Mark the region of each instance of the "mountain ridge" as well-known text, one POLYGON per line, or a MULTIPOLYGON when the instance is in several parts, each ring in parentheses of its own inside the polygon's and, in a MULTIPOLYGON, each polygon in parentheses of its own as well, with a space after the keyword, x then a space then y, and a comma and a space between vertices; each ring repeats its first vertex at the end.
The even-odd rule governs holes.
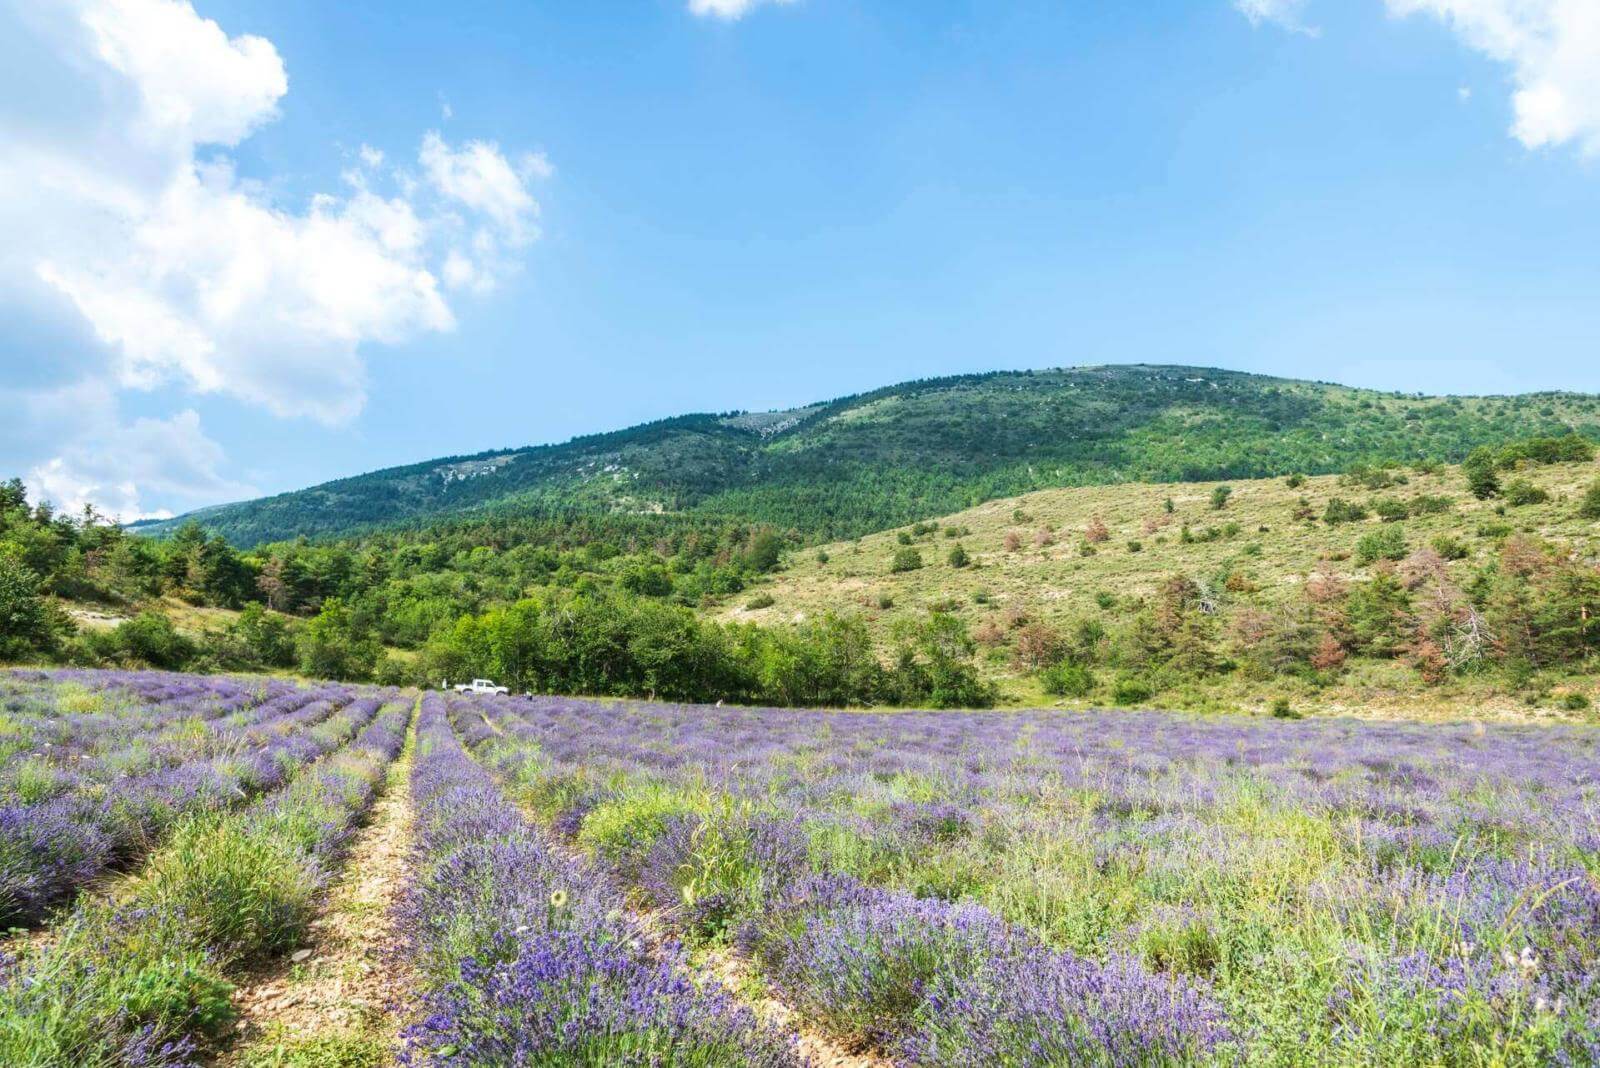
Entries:
POLYGON ((133 530, 160 535, 193 520, 244 547, 306 535, 321 538, 496 512, 625 513, 697 512, 767 523, 817 538, 849 537, 1036 489, 1137 481, 1194 481, 1336 471, 1363 461, 1459 460, 1473 447, 1540 433, 1578 431, 1600 438, 1600 397, 1569 393, 1461 397, 1402 394, 1195 366, 1135 364, 971 374, 915 380, 785 410, 689 413, 551 444, 497 449, 385 468, 255 500, 212 506, 173 519, 135 524, 133 530))

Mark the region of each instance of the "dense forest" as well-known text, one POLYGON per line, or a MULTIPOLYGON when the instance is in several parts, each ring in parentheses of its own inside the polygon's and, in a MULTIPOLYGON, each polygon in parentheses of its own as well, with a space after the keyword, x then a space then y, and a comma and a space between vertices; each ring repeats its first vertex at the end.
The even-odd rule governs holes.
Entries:
POLYGON ((794 530, 808 539, 851 537, 1041 488, 1141 481, 1189 481, 1340 472, 1358 463, 1458 462, 1477 446, 1573 430, 1600 437, 1600 399, 1566 393, 1477 398, 1407 396, 1207 369, 1151 366, 1119 366, 1035 372, 1004 372, 913 382, 784 413, 689 415, 553 446, 515 448, 376 472, 262 500, 218 507, 148 528, 171 534, 191 518, 243 548, 299 536, 342 537, 382 528, 431 526, 441 518, 471 515, 686 513, 794 530))
POLYGON ((792 541, 771 529, 676 517, 501 517, 321 544, 298 540, 240 551, 191 522, 163 540, 130 534, 90 512, 71 517, 29 504, 20 480, 0 486, 0 661, 56 660, 86 665, 129 664, 192 671, 295 671, 314 678, 425 684, 486 674, 520 689, 783 704, 988 704, 994 695, 973 669, 974 644, 957 622, 936 617, 905 630, 891 664, 884 664, 860 621, 829 615, 803 627, 779 629, 708 622, 691 607, 742 591, 750 580, 777 567, 792 541), (173 623, 171 603, 232 610, 221 624, 186 633, 173 623), (79 626, 63 605, 138 613, 113 627, 79 626))

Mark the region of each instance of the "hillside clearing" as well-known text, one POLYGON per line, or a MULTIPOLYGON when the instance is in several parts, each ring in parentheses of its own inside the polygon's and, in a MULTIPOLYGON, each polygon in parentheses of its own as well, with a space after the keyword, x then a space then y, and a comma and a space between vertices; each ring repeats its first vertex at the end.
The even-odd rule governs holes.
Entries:
MULTIPOLYGON (((1598 474, 1594 463, 1565 463, 1532 468, 1517 475, 1549 494, 1548 501, 1520 506, 1472 497, 1460 467, 1398 472, 1405 482, 1372 490, 1341 476, 1315 476, 1292 488, 1284 478, 1212 483, 1141 484, 1049 490, 991 502, 924 523, 796 552, 786 570, 714 612, 718 619, 773 625, 801 622, 829 612, 861 615, 885 650, 896 624, 938 610, 957 615, 977 633, 987 624, 1009 632, 1019 618, 1061 626, 1084 618, 1115 626, 1174 573, 1205 581, 1229 575, 1241 591, 1220 593, 1232 602, 1274 607, 1299 599, 1308 578, 1320 574, 1359 584, 1373 573, 1355 559, 1360 539, 1392 525, 1401 528, 1408 548, 1424 548, 1444 536, 1456 540, 1466 556, 1450 565, 1459 572, 1493 558, 1506 534, 1519 533, 1552 540, 1586 561, 1600 555, 1600 522, 1579 517, 1577 502, 1598 474), (1376 515, 1376 501, 1448 500, 1448 509, 1387 524, 1376 515), (1335 498, 1358 504, 1372 513, 1365 519, 1331 525, 1322 519, 1335 498), (895 558, 908 539, 922 566, 896 572, 895 558), (1223 508, 1212 507, 1212 496, 1222 484, 1232 489, 1223 508), (947 557, 959 545, 970 562, 953 567, 947 557)), ((1454 679, 1442 686, 1424 690, 1401 664, 1354 663, 1338 683, 1315 694, 1295 691, 1296 700, 1320 711, 1381 715, 1527 715, 1527 703, 1482 680, 1454 679)), ((983 658, 989 675, 1002 681, 1003 702, 1014 707, 1053 702, 1033 682, 1012 669, 1008 643, 983 658)), ((1215 683, 1209 696, 1219 704, 1260 708, 1280 690, 1225 679, 1215 683)), ((1581 692, 1593 692, 1594 679, 1579 676, 1566 684, 1581 692)))

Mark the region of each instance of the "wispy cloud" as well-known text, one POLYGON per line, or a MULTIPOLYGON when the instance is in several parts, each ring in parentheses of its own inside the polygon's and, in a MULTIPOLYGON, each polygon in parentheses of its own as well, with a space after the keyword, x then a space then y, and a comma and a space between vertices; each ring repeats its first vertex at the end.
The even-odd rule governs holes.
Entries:
POLYGON ((730 21, 740 19, 759 6, 794 3, 798 0, 689 0, 689 11, 696 16, 717 18, 730 21))
POLYGON ((1239 11, 1254 25, 1272 24, 1292 32, 1315 36, 1320 34, 1320 29, 1306 22, 1305 15, 1309 0, 1234 0, 1234 7, 1239 11))

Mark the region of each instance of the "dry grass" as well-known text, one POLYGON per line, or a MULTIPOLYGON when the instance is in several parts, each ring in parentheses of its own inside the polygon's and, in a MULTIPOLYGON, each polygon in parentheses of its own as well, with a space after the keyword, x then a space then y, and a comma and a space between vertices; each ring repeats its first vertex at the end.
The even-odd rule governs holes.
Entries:
MULTIPOLYGON (((1019 617, 1056 624, 1091 616, 1114 628, 1165 577, 1180 572, 1201 580, 1230 569, 1256 587, 1237 596, 1265 605, 1297 601, 1306 578, 1322 569, 1357 582, 1368 573, 1353 561, 1357 540, 1383 525, 1377 517, 1331 527, 1320 520, 1330 498, 1339 497, 1370 507, 1376 499, 1442 495, 1454 501, 1449 513, 1408 518, 1401 523, 1412 548, 1447 534, 1465 544, 1471 555, 1452 566, 1459 574, 1492 558, 1498 542, 1489 524, 1563 541, 1586 558, 1600 553, 1600 523, 1578 518, 1578 500, 1600 472, 1594 463, 1537 466, 1503 478, 1524 477, 1551 494, 1547 503, 1515 507, 1472 499, 1459 468, 1447 467, 1432 475, 1405 470, 1406 483, 1377 491, 1341 484, 1339 476, 1312 477, 1296 489, 1280 479, 1229 482, 1233 492, 1224 510, 1212 509, 1214 483, 1140 484, 1043 491, 989 503, 937 520, 940 530, 913 538, 925 564, 918 570, 892 575, 890 565, 905 527, 797 553, 787 569, 757 591, 773 598, 771 607, 750 610, 748 594, 719 611, 720 618, 773 625, 803 620, 827 611, 859 613, 886 642, 894 621, 940 607, 962 617, 974 631, 991 622, 1006 630, 1019 617), (946 557, 958 542, 972 558, 967 568, 952 567, 946 557), (1207 542, 1204 530, 1237 523, 1238 533, 1207 542), (1093 544, 1086 536, 1098 521, 1108 538, 1093 544), (1303 497, 1317 520, 1294 518, 1303 497), (1180 536, 1186 523, 1196 539, 1188 544, 1180 536)), ((1403 665, 1358 664, 1336 688, 1292 695, 1314 709, 1404 715, 1429 714, 1527 715, 1525 702, 1496 692, 1490 682, 1459 682, 1423 692, 1403 665)), ((1008 706, 1052 704, 1031 680, 1013 674, 998 652, 987 659, 988 669, 1000 679, 1008 706)), ((1226 680, 1211 688, 1210 697, 1223 705, 1259 707, 1274 696, 1242 682, 1226 680)))

